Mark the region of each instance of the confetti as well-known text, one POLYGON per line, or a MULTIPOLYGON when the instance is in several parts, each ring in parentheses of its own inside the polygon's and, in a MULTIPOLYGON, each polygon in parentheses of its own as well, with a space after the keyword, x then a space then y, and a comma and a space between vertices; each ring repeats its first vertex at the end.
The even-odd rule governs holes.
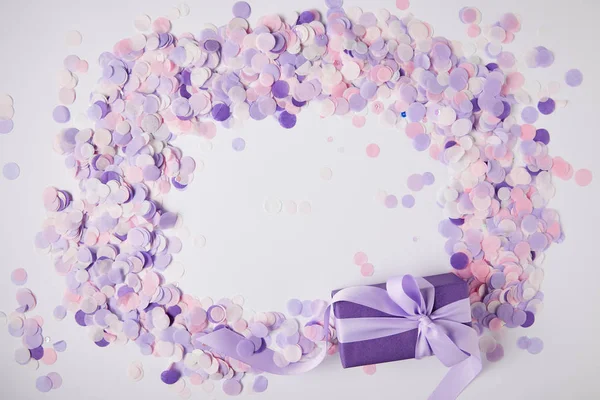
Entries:
POLYGON ((579 169, 575 174, 575 181, 577 185, 584 187, 589 185, 592 181, 592 173, 590 170, 586 169, 579 169))
POLYGON ((583 81, 583 75, 581 71, 577 69, 570 69, 565 75, 565 82, 568 86, 573 87, 577 87, 581 85, 583 81))
POLYGON ((531 338, 529 344, 527 348, 527 351, 531 354, 535 355, 540 354, 544 347, 544 345, 543 341, 539 338, 531 338))
POLYGON ((26 270, 22 268, 18 268, 18 269, 13 270, 11 274, 11 281, 16 285, 21 286, 27 283, 28 274, 27 274, 26 270))
POLYGON ((374 267, 373 265, 369 263, 364 263, 366 264, 361 265, 360 271, 362 276, 366 277, 371 276, 373 275, 374 271, 374 267))
POLYGON ((367 365, 362 367, 363 372, 368 375, 374 375, 376 372, 376 365, 367 365))
POLYGON ((252 389, 254 392, 259 393, 266 391, 266 390, 268 386, 268 379, 264 376, 261 375, 256 377, 253 384, 252 389))
POLYGON ((371 158, 375 158, 379 156, 380 152, 380 149, 378 145, 376 144, 369 144, 366 149, 367 156, 371 158))
POLYGON ((325 167, 321 169, 320 174, 321 178, 326 181, 330 181, 332 178, 333 173, 331 169, 326 167, 325 167))
POLYGON ((496 362, 501 360, 504 356, 504 350, 501 344, 497 343, 495 347, 492 351, 486 353, 486 359, 491 362, 496 362))
POLYGON ((52 380, 47 376, 41 376, 37 378, 36 383, 36 388, 41 392, 48 392, 52 389, 53 385, 52 380))
POLYGON ((407 208, 411 208, 414 207, 415 203, 415 198, 411 195, 404 195, 401 200, 403 207, 407 208))
POLYGON ((385 206, 388 208, 396 208, 398 204, 398 200, 396 196, 392 195, 388 195, 385 199, 385 206))
POLYGON ((66 37, 66 44, 69 46, 79 46, 82 42, 83 37, 79 31, 73 31, 75 30, 67 32, 66 37))
MULTIPOLYGON (((194 133, 203 152, 211 151, 218 127, 232 128, 245 121, 271 119, 285 129, 295 129, 301 112, 316 103, 320 117, 347 117, 355 127, 364 127, 370 109, 384 125, 404 132, 414 148, 440 161, 453 172, 449 184, 440 184, 437 200, 446 218, 437 226, 455 273, 469 282, 474 327, 479 331, 531 326, 543 305, 541 260, 549 246, 564 239, 558 213, 546 206, 554 195, 553 176, 589 184, 591 173, 575 171, 566 160, 548 155, 550 132, 533 124, 563 106, 546 91, 539 99, 525 92, 525 77, 515 69, 516 57, 502 46, 512 42, 522 26, 515 14, 505 13, 496 23, 481 27, 481 12, 472 6, 461 9, 458 16, 481 47, 451 45, 428 24, 408 14, 398 20, 385 10, 376 14, 353 8, 349 20, 343 15, 341 0, 326 0, 330 13, 304 11, 284 20, 275 13, 260 18, 260 26, 250 26, 251 7, 243 0, 232 5, 232 18, 221 28, 209 26, 195 34, 174 34, 170 18, 141 15, 133 23, 138 33, 122 40, 98 58, 101 76, 82 119, 89 128, 64 127, 57 136, 55 146, 79 183, 76 195, 51 187, 43 192, 43 205, 50 215, 35 239, 35 247, 53 254, 55 269, 68 282, 65 298, 52 314, 60 321, 70 310, 76 323, 89 331, 89 341, 102 348, 127 338, 143 354, 169 358, 172 364, 161 373, 161 380, 185 398, 191 395, 185 381, 201 385, 208 393, 214 389, 213 380, 221 380, 224 393, 237 396, 246 385, 242 363, 207 352, 185 351, 197 332, 209 332, 222 323, 249 336, 239 350, 247 355, 268 345, 278 348, 274 361, 281 367, 298 362, 314 350, 323 334, 322 325, 302 325, 297 319, 273 312, 244 313, 243 300, 194 298, 172 283, 172 276, 181 277, 184 268, 173 258, 181 249, 182 220, 175 211, 166 211, 159 200, 173 189, 185 190, 202 166, 173 145, 177 137, 194 133), (161 338, 149 333, 151 329, 173 332, 161 338), (210 381, 201 374, 186 376, 201 367, 210 381), (358 21, 349 31, 347 20, 358 21), (481 58, 495 61, 482 65, 481 58)), ((23 340, 33 360, 52 365, 63 345, 43 348, 42 326, 36 319, 10 315, 8 333, 23 340)), ((70 54, 58 75, 58 103, 51 116, 59 124, 69 123, 79 77, 90 65, 70 54)), ((262 206, 267 213, 311 214, 311 202, 266 199, 262 206)), ((287 305, 289 314, 322 321, 322 307, 310 300, 291 299, 287 305)), ((554 53, 540 45, 526 53, 525 64, 533 68, 547 68, 554 63, 554 53)), ((388 208, 415 206, 415 197, 409 193, 400 198, 382 191, 376 198, 388 208)), ((30 290, 19 287, 16 297, 20 313, 36 308, 36 298, 30 290)), ((483 337, 480 343, 488 361, 497 361, 505 355, 501 345, 483 337)), ((409 176, 407 186, 414 193, 436 182, 432 173, 409 176)), ((356 253, 354 260, 364 277, 375 272, 365 253, 356 253)), ((0 117, 13 116, 12 99, 0 96, 0 117)), ((251 138, 232 137, 231 151, 242 152, 251 138)), ((377 158, 382 150, 378 144, 366 142, 366 157, 377 158)), ((55 384, 48 376, 38 378, 37 389, 48 392, 55 384)), ((569 87, 581 84, 580 74, 569 71, 564 79, 569 87)), ((189 7, 182 4, 168 13, 173 19, 189 14, 189 7)), ((258 376, 251 387, 256 393, 267 389, 266 377, 258 376)), ((134 381, 144 375, 140 363, 127 371, 134 381)), ((13 130, 12 121, 0 119, 0 134, 13 130)), ((539 342, 531 338, 527 351, 541 352, 539 342)), ((326 180, 332 179, 331 169, 323 168, 319 175, 326 180)), ((206 238, 195 235, 194 244, 204 247, 206 238)), ((410 1, 397 1, 397 8, 407 10, 410 1)), ((15 357, 24 362, 25 351, 15 357)))
POLYGON ((20 175, 20 169, 19 165, 13 162, 10 162, 5 164, 2 171, 5 178, 9 180, 16 180, 20 175))

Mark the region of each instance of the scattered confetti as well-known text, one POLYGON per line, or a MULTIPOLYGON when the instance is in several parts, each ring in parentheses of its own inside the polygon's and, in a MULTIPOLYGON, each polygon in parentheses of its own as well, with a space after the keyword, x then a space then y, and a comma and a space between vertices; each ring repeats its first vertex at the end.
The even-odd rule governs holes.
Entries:
POLYGON ((51 380, 52 384, 52 389, 57 389, 61 387, 63 382, 62 378, 60 374, 56 372, 51 372, 47 374, 47 377, 51 380))
POLYGON ((134 23, 135 28, 139 31, 144 32, 148 31, 150 29, 152 21, 150 17, 147 15, 141 15, 137 17, 136 16, 134 23))
POLYGON ((255 378, 252 389, 254 392, 259 393, 266 391, 266 390, 268 386, 268 380, 265 376, 261 375, 260 375, 255 378))
POLYGON ((579 169, 575 174, 575 181, 577 185, 584 187, 589 185, 592 181, 592 173, 590 170, 586 169, 579 169))
POLYGON ((67 313, 67 311, 65 307, 63 306, 58 306, 54 309, 53 313, 54 317, 58 320, 61 320, 65 318, 67 313))
POLYGON ((398 200, 396 196, 392 195, 388 195, 385 199, 385 206, 388 208, 396 208, 398 204, 398 200))
POLYGON ((13 270, 11 274, 11 281, 16 285, 21 286, 25 284, 26 284, 28 276, 26 270, 22 268, 18 268, 18 269, 13 270))
POLYGON ((82 42, 82 38, 83 40, 82 34, 78 31, 73 30, 66 33, 66 44, 69 46, 79 46, 82 42))
POLYGON ((143 365, 139 362, 134 362, 129 366, 128 371, 128 375, 130 379, 136 382, 137 382, 143 379, 144 375, 143 365))
POLYGON ((6 134, 11 133, 14 127, 14 124, 12 120, 0 120, 0 134, 6 134))
POLYGON ((396 0, 396 7, 401 10, 406 10, 409 8, 410 4, 410 0, 396 0))
POLYGON ((380 152, 380 149, 378 145, 376 144, 369 144, 366 149, 367 156, 371 158, 375 158, 379 156, 380 152))
POLYGON ((541 353, 544 347, 544 345, 543 341, 539 338, 531 338, 530 341, 528 348, 527 346, 527 351, 531 354, 535 355, 541 353))
POLYGON ((376 365, 367 365, 362 367, 363 372, 368 375, 372 375, 376 373, 376 365))
MULTIPOLYGON (((64 318, 68 307, 78 325, 87 327, 91 341, 101 348, 125 338, 136 344, 142 354, 168 357, 174 363, 162 372, 161 380, 185 397, 190 395, 181 376, 188 373, 179 363, 200 368, 213 380, 222 380, 225 394, 236 395, 243 391, 241 363, 206 352, 184 351, 197 332, 209 332, 226 321, 233 330, 250 334, 240 351, 256 351, 269 342, 278 349, 274 359, 281 367, 300 361, 315 348, 322 325, 301 326, 298 320, 277 312, 255 313, 245 319, 242 304, 231 299, 195 299, 162 276, 180 268, 172 257, 181 250, 181 240, 175 235, 182 223, 176 213, 164 210, 158 198, 173 189, 184 190, 192 181, 198 164, 172 145, 178 136, 192 133, 202 138, 201 150, 210 151, 218 126, 229 128, 241 121, 273 118, 283 129, 294 129, 301 111, 319 100, 320 117, 350 116, 355 127, 363 127, 370 108, 385 126, 403 129, 417 151, 427 151, 454 171, 450 184, 441 186, 437 201, 446 216, 438 227, 456 274, 469 281, 474 328, 531 327, 542 305, 540 260, 551 243, 563 240, 559 216, 546 206, 554 194, 552 175, 568 180, 575 172, 567 161, 548 155, 549 132, 532 125, 542 116, 555 112, 558 103, 547 94, 537 100, 524 91, 524 77, 514 69, 515 56, 503 49, 521 28, 519 19, 509 12, 492 25, 480 28, 481 14, 476 8, 464 7, 458 14, 472 37, 480 37, 482 56, 496 61, 483 65, 475 46, 450 46, 430 25, 407 14, 402 21, 353 8, 351 19, 366 29, 365 35, 350 31, 339 0, 325 1, 331 10, 321 24, 321 15, 307 10, 285 21, 275 13, 260 19, 262 27, 250 27, 251 8, 245 1, 233 4, 233 17, 223 29, 209 26, 196 34, 174 35, 170 18, 138 16, 133 23, 140 33, 122 40, 98 59, 102 73, 83 120, 93 128, 64 128, 56 138, 56 147, 80 184, 77 196, 54 188, 45 189, 42 202, 50 215, 35 239, 36 248, 53 254, 56 271, 66 277, 67 289, 62 305, 53 310, 56 319, 64 318), (148 331, 172 329, 172 335, 156 337, 148 331), (106 332, 103 327, 115 325, 115 334, 106 332), (525 125, 516 124, 519 114, 525 125)), ((41 324, 35 319, 11 315, 8 324, 11 336, 21 337, 35 363, 53 364, 61 345, 44 348, 41 324)), ((69 123, 79 74, 88 69, 88 64, 74 55, 65 57, 64 68, 58 73, 60 103, 51 114, 56 123, 69 123)), ((267 199, 262 205, 267 213, 311 213, 311 203, 267 199)), ((554 63, 554 53, 541 45, 526 54, 527 66, 546 68, 554 63)), ((311 300, 288 302, 288 312, 309 318, 319 309, 311 300)), ((30 290, 19 287, 16 297, 20 313, 34 309, 37 301, 30 290)), ((482 338, 487 360, 498 361, 505 354, 501 344, 482 338)), ((416 192, 436 181, 431 173, 409 177, 408 188, 416 192)), ((353 257, 363 276, 372 276, 374 269, 366 254, 353 257)), ((215 385, 200 374, 184 378, 212 392, 215 385)), ((397 196, 379 193, 377 198, 389 208, 397 207, 397 196)), ((43 392, 55 386, 50 377, 39 377, 35 386, 43 392)), ((367 157, 378 158, 381 148, 373 142, 366 147, 367 157)), ((404 208, 413 208, 416 199, 408 193, 399 200, 404 208)), ((181 5, 168 14, 174 18, 189 14, 189 7, 181 5)), ((265 390, 268 383, 256 376, 252 391, 265 390)), ((232 139, 233 151, 245 150, 245 139, 232 139)), ((532 338, 527 348, 532 353, 541 351, 540 343, 532 338)), ((136 381, 144 372, 137 365, 128 374, 136 381)), ((12 124, 0 119, 0 133, 12 131, 12 124)), ((15 111, 2 106, 0 116, 10 116, 15 111)), ((409 1, 397 1, 397 8, 408 9, 409 1)), ((205 237, 197 236, 194 244, 204 246, 205 237)), ((580 78, 564 78, 574 87, 580 78)), ((23 362, 26 353, 15 357, 23 362)))
POLYGON ((418 174, 413 174, 408 177, 407 182, 407 187, 412 191, 418 192, 419 191, 423 188, 425 184, 422 175, 418 174))
POLYGON ((518 338, 517 343, 518 348, 525 350, 530 346, 531 341, 528 337, 524 336, 518 338))
POLYGON ((11 180, 16 180, 20 175, 20 169, 19 165, 13 162, 8 162, 10 163, 6 163, 3 167, 3 175, 6 179, 11 180))
POLYGON ((365 253, 361 252, 357 252, 354 256, 353 261, 354 259, 354 264, 360 266, 368 262, 368 257, 365 253))
POLYGON ((242 138, 234 138, 232 142, 232 148, 236 151, 242 151, 245 149, 246 143, 244 139, 242 138))
POLYGON ((568 86, 573 87, 577 87, 581 85, 583 81, 583 75, 581 71, 577 69, 570 69, 565 75, 565 82, 568 86))
POLYGON ((37 378, 36 383, 36 388, 41 392, 48 392, 52 389, 53 385, 52 380, 47 376, 41 376, 37 378))
POLYGON ((321 169, 320 174, 321 178, 324 180, 328 181, 332 179, 333 172, 332 171, 330 168, 325 167, 321 169))
POLYGON ((297 213, 298 209, 298 207, 295 201, 289 200, 288 200, 284 202, 284 208, 287 214, 293 215, 297 213))
POLYGON ((66 350, 67 346, 66 342, 64 341, 58 341, 53 344, 54 350, 58 352, 63 352, 66 350))
POLYGON ((287 303, 287 309, 290 315, 293 316, 297 316, 302 314, 302 303, 300 300, 296 299, 290 299, 287 303))
POLYGON ((362 264, 360 269, 362 276, 368 277, 366 276, 372 276, 374 272, 374 267, 373 265, 369 263, 362 264))
POLYGON ((494 349, 486 354, 486 359, 491 362, 496 362, 501 360, 504 356, 504 350, 501 344, 497 343, 494 349))
POLYGON ((278 214, 282 209, 283 204, 282 204, 281 200, 275 199, 267 199, 264 204, 264 209, 267 213, 272 214, 278 214))
POLYGON ((402 203, 403 207, 408 208, 410 208, 414 207, 415 203, 415 199, 414 196, 410 195, 406 195, 402 197, 402 203))
POLYGON ((298 212, 300 212, 302 214, 309 214, 312 212, 312 208, 311 203, 310 203, 306 201, 301 201, 298 205, 298 212))

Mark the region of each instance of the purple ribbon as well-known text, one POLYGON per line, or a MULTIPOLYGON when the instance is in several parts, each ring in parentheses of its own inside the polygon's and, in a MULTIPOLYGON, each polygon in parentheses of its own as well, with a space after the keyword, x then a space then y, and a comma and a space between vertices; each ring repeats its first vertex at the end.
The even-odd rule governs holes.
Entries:
MULTIPOLYGON (((389 317, 334 319, 339 343, 349 343, 386 337, 417 329, 418 333, 415 352, 417 359, 432 355, 437 356, 440 361, 450 369, 429 398, 431 400, 444 400, 455 399, 482 370, 477 334, 472 328, 465 324, 471 321, 471 312, 468 298, 462 299, 432 311, 435 295, 435 288, 425 279, 404 275, 387 280, 386 290, 370 286, 349 287, 340 291, 333 297, 332 303, 325 313, 325 327, 329 327, 330 309, 335 303, 344 301, 371 308, 390 315, 389 317)), ((217 352, 245 363, 256 369, 279 375, 292 375, 307 372, 318 366, 326 356, 326 348, 322 349, 318 355, 306 361, 293 364, 286 367, 278 367, 273 360, 274 353, 270 348, 249 356, 239 355, 236 349, 239 342, 246 339, 241 335, 228 329, 220 329, 199 338, 200 342, 217 352)))

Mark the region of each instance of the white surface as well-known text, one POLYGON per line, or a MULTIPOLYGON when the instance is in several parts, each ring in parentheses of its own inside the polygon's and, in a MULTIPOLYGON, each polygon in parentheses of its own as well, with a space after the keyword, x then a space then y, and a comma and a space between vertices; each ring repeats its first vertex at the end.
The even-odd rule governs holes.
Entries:
MULTIPOLYGON (((373 116, 362 130, 353 128, 349 119, 319 119, 314 112, 304 111, 294 131, 283 131, 273 119, 246 124, 242 132, 219 129, 212 152, 202 152, 197 137, 178 140, 176 144, 207 165, 187 191, 168 195, 167 207, 182 213, 192 234, 207 237, 206 248, 197 248, 188 240, 179 259, 188 268, 181 286, 193 295, 220 297, 244 294, 247 308, 283 311, 287 298, 326 298, 329 290, 349 284, 384 281, 390 274, 444 272, 448 261, 436 226, 442 216, 434 201, 436 189, 445 181, 445 171, 425 154, 415 152, 405 134, 383 128, 373 116), (404 182, 410 173, 435 172, 436 185, 416 194, 416 208, 388 210, 373 199, 380 188, 399 197, 408 192, 404 182), (263 200, 270 198, 312 202, 311 215, 269 215, 263 211, 263 200), (359 250, 365 251, 376 268, 371 279, 362 278, 351 257, 359 250), (364 148, 373 141, 383 149, 378 159, 367 159, 364 148), (244 136, 247 150, 237 154, 231 148, 232 137, 244 136), (333 169, 333 180, 322 181, 318 171, 326 166, 333 169)), ((12 182, 0 177, 0 233, 0 310, 7 313, 15 307, 15 287, 8 279, 13 268, 26 267, 30 277, 27 285, 39 297, 36 312, 45 319, 44 333, 54 341, 66 340, 69 347, 52 367, 42 365, 37 372, 12 361, 19 340, 9 336, 4 326, 0 330, 0 399, 77 399, 178 398, 159 379, 159 372, 166 367, 164 360, 142 357, 134 344, 97 349, 71 316, 57 323, 50 313, 61 300, 64 283, 53 271, 51 259, 35 252, 32 243, 45 215, 40 194, 47 185, 73 190, 76 186, 51 146, 58 128, 50 116, 58 100, 56 76, 66 55, 73 53, 90 62, 90 72, 80 80, 75 110, 84 110, 91 86, 100 73, 95 61, 100 52, 111 49, 116 41, 134 33, 133 20, 138 14, 165 15, 176 2, 155 0, 118 1, 2 0, 0 10, 1 39, 0 90, 15 97, 15 132, 0 138, 0 165, 13 160, 21 165, 21 178, 12 182), (36 377, 57 370, 65 379, 62 388, 43 394, 35 390, 36 377), (134 384, 126 375, 129 364, 136 359, 144 363, 146 379, 134 384), (65 47, 65 33, 73 28, 83 32, 83 44, 75 50, 65 47)), ((547 83, 553 79, 562 83, 566 69, 581 68, 585 84, 576 90, 563 86, 558 97, 570 100, 569 107, 541 120, 551 133, 551 154, 562 156, 577 168, 591 168, 596 179, 589 188, 578 188, 574 182, 557 182, 557 195, 552 204, 561 214, 567 240, 551 249, 546 259, 545 308, 532 328, 509 331, 500 339, 507 354, 500 363, 485 363, 484 373, 465 392, 462 399, 592 399, 600 396, 597 378, 600 369, 597 306, 600 299, 597 243, 600 215, 597 206, 600 190, 597 150, 600 143, 596 125, 598 92, 596 39, 585 34, 594 32, 600 3, 596 1, 511 0, 502 2, 471 0, 469 5, 481 8, 485 24, 495 21, 506 10, 522 15, 523 27, 514 44, 506 46, 522 60, 525 49, 544 44, 556 53, 556 63, 548 70, 529 70, 526 75, 547 83), (536 357, 516 348, 515 340, 519 335, 540 336, 545 342, 545 350, 536 357)), ((368 376, 360 369, 342 370, 337 357, 330 357, 320 368, 303 376, 282 378, 269 377, 270 387, 261 399, 343 398, 348 399, 425 399, 447 370, 434 358, 379 365, 375 376, 368 376)), ((465 0, 412 0, 411 12, 434 26, 436 34, 466 41, 466 27, 456 17, 465 0)), ((204 22, 222 24, 228 21, 233 0, 209 1, 190 1, 191 15, 174 23, 175 32, 198 32, 204 22)), ((284 13, 301 7, 325 10, 323 0, 284 1, 254 0, 252 20, 273 11, 284 13)), ((373 10, 383 7, 396 11, 394 0, 346 0, 346 4, 373 10)), ((226 398, 218 388, 211 396, 193 387, 193 399, 226 398)))

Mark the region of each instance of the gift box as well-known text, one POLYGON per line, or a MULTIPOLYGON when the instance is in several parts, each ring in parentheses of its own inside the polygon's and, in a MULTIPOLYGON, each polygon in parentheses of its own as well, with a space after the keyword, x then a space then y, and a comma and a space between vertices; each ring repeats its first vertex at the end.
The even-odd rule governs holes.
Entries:
MULTIPOLYGON (((407 359, 415 358, 419 330, 415 328, 398 334, 394 334, 384 337, 346 343, 340 341, 339 350, 342 365, 344 368, 383 363, 407 359)), ((441 274, 422 278, 433 287, 434 293, 432 313, 443 307, 461 300, 467 299, 469 295, 467 283, 452 273, 441 274)), ((394 316, 373 308, 347 301, 338 301, 333 304, 333 312, 336 320, 352 318, 394 318, 394 316)), ((464 312, 469 314, 464 316, 465 321, 470 321, 470 308, 465 308, 464 312)), ((386 283, 368 286, 386 290, 386 283)), ((424 297, 424 291, 432 288, 419 288, 424 297)), ((336 295, 340 290, 332 291, 332 297, 336 295)))

